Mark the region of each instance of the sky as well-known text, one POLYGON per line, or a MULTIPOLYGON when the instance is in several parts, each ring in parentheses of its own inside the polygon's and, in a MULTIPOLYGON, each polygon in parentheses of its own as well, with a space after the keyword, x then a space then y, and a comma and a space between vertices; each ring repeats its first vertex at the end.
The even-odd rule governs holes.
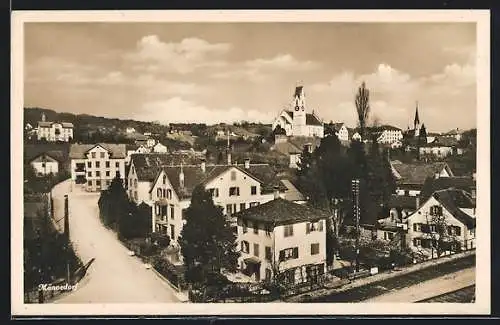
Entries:
POLYGON ((205 23, 29 23, 25 23, 24 107, 42 107, 64 112, 165 123, 198 122, 210 124, 243 120, 270 123, 285 108, 290 106, 295 86, 304 85, 307 109, 326 121, 342 122, 354 127, 357 120, 354 99, 357 88, 364 80, 370 91, 370 121, 394 125, 404 129, 412 125, 417 101, 420 118, 428 130, 439 132, 455 128, 468 129, 476 126, 476 25, 472 23, 205 23))

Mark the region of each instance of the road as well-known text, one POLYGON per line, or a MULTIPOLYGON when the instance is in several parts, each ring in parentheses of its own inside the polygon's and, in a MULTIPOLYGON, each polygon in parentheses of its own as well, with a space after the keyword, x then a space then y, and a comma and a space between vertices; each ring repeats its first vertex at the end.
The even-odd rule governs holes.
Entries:
POLYGON ((453 291, 440 295, 430 298, 418 301, 416 302, 422 303, 426 303, 424 302, 431 303, 468 303, 472 301, 475 297, 475 284, 458 290, 453 291))
MULTIPOLYGON (((64 213, 64 195, 68 193, 69 201, 69 223, 70 237, 74 248, 84 264, 93 258, 96 258, 89 268, 85 277, 78 285, 76 290, 63 296, 53 303, 164 303, 179 302, 174 290, 155 275, 152 270, 148 270, 138 258, 127 255, 127 250, 118 240, 115 234, 102 225, 98 216, 98 203, 99 193, 88 193, 75 188, 71 193, 68 181, 56 186, 53 190, 54 211, 56 220, 62 218, 64 213)), ((63 220, 58 223, 63 227, 63 220)))
POLYGON ((360 302, 398 290, 402 290, 411 286, 417 285, 425 281, 442 277, 461 270, 475 267, 475 255, 471 255, 460 259, 451 260, 438 265, 430 266, 423 269, 402 275, 396 276, 343 291, 337 292, 330 295, 312 299, 312 302, 360 302))
POLYGON ((433 279, 422 282, 418 284, 407 287, 403 289, 387 293, 368 300, 364 300, 363 302, 416 302, 433 297, 438 296, 464 288, 473 285, 475 282, 475 267, 471 268, 468 268, 433 279))

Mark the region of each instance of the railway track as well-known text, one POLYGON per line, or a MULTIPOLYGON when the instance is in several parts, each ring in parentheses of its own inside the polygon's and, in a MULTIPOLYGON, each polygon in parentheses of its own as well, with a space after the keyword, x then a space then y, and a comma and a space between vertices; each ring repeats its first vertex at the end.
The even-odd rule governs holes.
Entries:
POLYGON ((470 286, 443 294, 433 297, 417 301, 419 303, 424 303, 422 302, 429 303, 468 303, 472 302, 475 297, 475 284, 470 286))

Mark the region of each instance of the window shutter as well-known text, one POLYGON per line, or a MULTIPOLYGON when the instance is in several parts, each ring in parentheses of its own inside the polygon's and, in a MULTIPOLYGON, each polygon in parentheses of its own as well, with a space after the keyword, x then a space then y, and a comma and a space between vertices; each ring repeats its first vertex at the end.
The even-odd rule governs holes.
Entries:
POLYGON ((461 228, 457 226, 456 228, 455 226, 455 232, 457 236, 461 236, 461 228))
POLYGON ((319 222, 319 231, 323 231, 323 222, 321 219, 319 222))
POLYGON ((306 234, 309 234, 310 232, 310 223, 306 223, 306 234))
POLYGON ((294 247, 296 248, 293 248, 293 256, 294 258, 298 258, 298 247, 294 247))
POLYGON ((279 258, 281 262, 282 261, 285 259, 285 251, 283 250, 281 250, 279 254, 279 258))
POLYGON ((438 206, 438 215, 441 216, 443 215, 443 207, 442 206, 438 206))
POLYGON ((417 229, 417 225, 415 222, 413 225, 413 231, 415 231, 416 233, 417 229))

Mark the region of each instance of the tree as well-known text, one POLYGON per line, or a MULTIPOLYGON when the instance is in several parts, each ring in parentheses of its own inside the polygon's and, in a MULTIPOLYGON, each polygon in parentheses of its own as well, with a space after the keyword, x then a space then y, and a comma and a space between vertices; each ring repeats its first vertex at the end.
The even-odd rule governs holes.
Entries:
MULTIPOLYGON (((98 204, 100 209, 100 213, 101 219, 104 225, 109 227, 110 226, 116 225, 119 233, 120 231, 120 220, 129 216, 130 210, 130 206, 128 197, 121 180, 118 174, 111 182, 109 187, 106 190, 102 191, 98 204)), ((124 220, 125 224, 127 221, 125 218, 124 220)))
POLYGON ((190 205, 186 211, 186 222, 182 230, 180 242, 181 250, 186 267, 186 280, 193 283, 204 283, 207 274, 215 272, 218 273, 223 269, 231 271, 235 271, 237 267, 237 260, 240 254, 236 250, 236 235, 233 231, 229 222, 223 214, 222 207, 214 205, 211 193, 207 191, 201 186, 197 186, 193 191, 190 205))
POLYGON ((358 118, 359 126, 361 130, 361 135, 364 139, 366 126, 370 110, 369 99, 369 91, 366 87, 364 80, 361 85, 358 89, 355 99, 355 104, 357 112, 358 118))

